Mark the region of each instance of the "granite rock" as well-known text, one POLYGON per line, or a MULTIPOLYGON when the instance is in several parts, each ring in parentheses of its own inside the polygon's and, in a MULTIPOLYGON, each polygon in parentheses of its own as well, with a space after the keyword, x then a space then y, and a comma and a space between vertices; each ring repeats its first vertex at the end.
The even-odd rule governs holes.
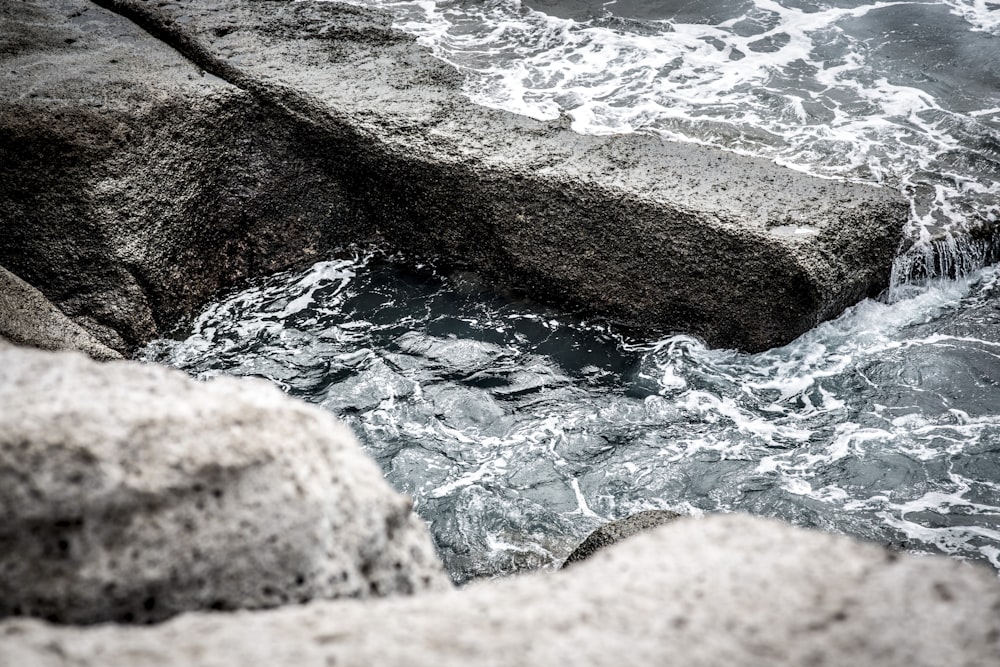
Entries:
POLYGON ((0 266, 0 338, 21 345, 25 345, 47 350, 79 350, 98 360, 122 359, 120 354, 102 344, 77 324, 70 320, 36 289, 0 266))
POLYGON ((0 346, 0 601, 0 615, 33 615, 61 622, 156 621, 186 610, 258 608, 322 598, 379 596, 451 588, 423 522, 412 513, 410 501, 394 492, 345 426, 323 411, 286 397, 264 380, 223 378, 198 383, 177 371, 128 361, 94 362, 77 353, 54 353, 0 346))
POLYGON ((648 510, 631 515, 623 519, 612 521, 599 527, 590 533, 571 553, 563 563, 563 567, 587 559, 599 550, 652 528, 669 522, 681 517, 678 513, 667 510, 648 510))
POLYGON ((89 629, 58 627, 21 619, 0 622, 0 664, 46 667, 229 666, 260 664, 318 667, 356 665, 451 667, 549 665, 718 667, 768 666, 993 667, 1000 658, 1000 584, 992 572, 941 557, 922 557, 888 552, 879 547, 748 516, 715 516, 702 519, 682 518, 610 547, 572 568, 476 583, 458 591, 364 601, 332 601, 268 611, 227 614, 188 614, 152 628, 106 626, 89 629))
POLYGON ((5 28, 0 48, 0 180, 10 185, 0 193, 0 263, 29 282, 102 342, 124 352, 176 326, 220 290, 246 278, 322 259, 347 243, 378 244, 448 268, 474 270, 491 283, 569 311, 588 313, 642 332, 695 334, 714 345, 759 350, 782 344, 886 286, 909 209, 899 193, 870 186, 813 178, 763 160, 647 135, 581 136, 559 121, 539 121, 473 105, 463 94, 460 74, 393 26, 385 12, 332 2, 242 2, 238 0, 99 0, 113 12, 82 0, 31 0, 0 5, 5 28))

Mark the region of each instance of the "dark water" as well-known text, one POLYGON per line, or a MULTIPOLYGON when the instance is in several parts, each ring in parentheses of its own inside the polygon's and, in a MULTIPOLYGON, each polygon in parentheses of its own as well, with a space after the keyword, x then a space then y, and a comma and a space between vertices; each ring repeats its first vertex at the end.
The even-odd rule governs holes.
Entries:
POLYGON ((569 114, 577 131, 598 133, 644 131, 763 156, 817 175, 876 183, 898 189, 911 200, 911 215, 891 291, 882 302, 867 301, 782 348, 755 355, 709 349, 690 337, 639 341, 495 295, 469 277, 407 272, 371 255, 322 262, 303 274, 274 277, 208 308, 185 341, 156 341, 144 355, 203 377, 224 374, 267 376, 290 393, 322 406, 350 423, 396 488, 413 496, 456 580, 558 563, 597 523, 646 509, 665 508, 687 513, 743 511, 858 536, 898 548, 985 561, 1000 570, 1000 284, 994 268, 982 269, 991 239, 970 243, 965 231, 1000 219, 1000 6, 981 0, 890 2, 777 0, 453 1, 357 0, 395 11, 399 24, 465 73, 470 98, 544 119, 569 114), (959 280, 913 279, 957 273, 959 280))
POLYGON ((460 580, 556 563, 600 521, 658 507, 689 513, 739 510, 846 533, 911 550, 937 551, 1000 563, 1000 286, 992 268, 967 279, 936 284, 892 304, 868 301, 783 348, 756 355, 709 349, 687 336, 655 341, 626 340, 608 330, 500 298, 463 276, 416 275, 368 257, 322 262, 305 273, 275 277, 208 308, 186 341, 158 341, 147 349, 145 358, 171 364, 202 378, 222 374, 266 376, 293 394, 327 409, 349 422, 396 488, 414 497, 452 574, 460 580))

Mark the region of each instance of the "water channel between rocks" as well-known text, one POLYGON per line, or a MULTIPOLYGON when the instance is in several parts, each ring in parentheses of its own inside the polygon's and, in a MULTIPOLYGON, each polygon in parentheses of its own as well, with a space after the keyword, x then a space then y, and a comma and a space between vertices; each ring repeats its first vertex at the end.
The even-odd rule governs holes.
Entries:
POLYGON ((595 525, 645 509, 667 508, 686 513, 742 511, 857 536, 906 550, 947 553, 1000 565, 1000 280, 992 268, 967 278, 924 286, 892 304, 868 300, 784 347, 759 354, 709 349, 688 336, 642 341, 496 295, 466 275, 440 276, 429 270, 413 272, 369 254, 322 262, 307 271, 270 277, 207 308, 186 340, 156 340, 141 355, 205 378, 221 374, 262 376, 347 421, 397 489, 412 496, 454 578, 459 581, 558 563, 595 525))
POLYGON ((902 192, 911 202, 907 244, 895 266, 892 299, 861 304, 782 348, 755 355, 708 349, 692 338, 626 339, 613 331, 499 297, 468 277, 406 271, 372 253, 330 260, 302 273, 274 276, 207 308, 186 340, 156 340, 141 355, 204 377, 221 374, 262 376, 347 420, 398 490, 413 496, 452 575, 459 581, 557 563, 597 524, 644 509, 667 508, 687 513, 743 511, 857 536, 907 550, 947 553, 1000 566, 1000 285, 985 242, 962 243, 969 228, 989 229, 1000 220, 1000 6, 981 0, 866 1, 862 0, 485 0, 354 0, 394 12, 397 25, 464 73, 468 96, 479 103, 541 118, 569 117, 576 131, 596 133, 643 131, 765 157, 819 176, 882 184, 902 192), (965 273, 958 281, 913 281, 965 273))

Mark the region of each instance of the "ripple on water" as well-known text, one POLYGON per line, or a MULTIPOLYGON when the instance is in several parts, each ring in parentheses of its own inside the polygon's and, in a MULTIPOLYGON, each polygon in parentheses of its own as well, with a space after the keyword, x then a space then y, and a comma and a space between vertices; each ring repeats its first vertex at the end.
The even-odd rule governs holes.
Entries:
POLYGON ((413 274, 369 255, 319 263, 305 273, 277 275, 215 304, 198 318, 188 339, 155 341, 142 357, 174 365, 200 378, 224 374, 268 376, 291 394, 323 406, 349 423, 395 487, 414 498, 416 510, 427 520, 449 570, 458 581, 557 563, 598 523, 650 508, 684 512, 744 511, 854 535, 897 547, 1000 563, 1000 343, 996 272, 991 269, 966 279, 933 283, 892 304, 867 300, 787 346, 756 355, 706 348, 694 338, 677 336, 657 341, 627 340, 606 329, 566 319, 430 273, 413 274))

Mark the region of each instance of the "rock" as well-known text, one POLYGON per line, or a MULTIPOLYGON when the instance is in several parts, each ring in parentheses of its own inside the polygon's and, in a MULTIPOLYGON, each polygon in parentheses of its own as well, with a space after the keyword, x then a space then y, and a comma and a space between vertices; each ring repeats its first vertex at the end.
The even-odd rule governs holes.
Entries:
POLYGON ((156 627, 102 627, 83 629, 51 626, 35 620, 10 620, 0 623, 0 664, 50 666, 210 665, 220 667, 254 664, 422 666, 509 665, 674 665, 686 667, 771 665, 797 667, 804 665, 906 667, 996 665, 1000 654, 1000 583, 989 571, 943 558, 894 554, 847 538, 803 530, 769 520, 730 515, 698 519, 683 518, 605 549, 572 568, 473 584, 461 590, 403 598, 323 602, 256 613, 188 614, 156 627))
POLYGON ((0 47, 0 132, 9 139, 0 149, 0 179, 15 184, 0 196, 0 215, 7 227, 0 243, 0 259, 105 343, 125 352, 174 326, 218 290, 245 278, 319 259, 346 243, 380 243, 460 269, 472 268, 493 282, 563 308, 597 314, 632 329, 699 334, 713 345, 759 350, 786 342, 886 285, 908 209, 896 192, 809 177, 761 160, 645 135, 602 137, 575 135, 559 122, 542 122, 476 106, 463 97, 459 73, 398 31, 383 12, 335 3, 99 0, 147 29, 81 0, 31 0, 0 7, 10 37, 0 47))
POLYGON ((367 239, 357 218, 361 202, 344 203, 343 185, 330 175, 345 158, 335 147, 319 144, 293 119, 275 112, 252 94, 211 75, 124 18, 84 0, 32 0, 0 5, 0 183, 0 264, 40 290, 67 315, 108 346, 127 354, 143 343, 165 333, 212 294, 247 277, 313 262, 336 246, 367 239))
POLYGON ((263 380, 225 378, 199 383, 177 371, 131 362, 96 363, 77 353, 50 353, 8 346, 0 350, 0 615, 34 615, 61 622, 155 621, 186 610, 256 608, 320 598, 367 597, 450 588, 423 523, 412 512, 409 500, 393 492, 345 426, 323 411, 291 399, 263 380))
POLYGON ((79 350, 98 360, 122 359, 121 355, 100 343, 75 323, 70 320, 38 291, 0 266, 0 337, 14 343, 50 350, 79 350))
POLYGON ((584 541, 579 544, 563 563, 564 568, 573 563, 587 559, 599 550, 649 529, 673 521, 683 515, 667 510, 650 510, 636 513, 624 519, 610 522, 594 530, 584 541))

